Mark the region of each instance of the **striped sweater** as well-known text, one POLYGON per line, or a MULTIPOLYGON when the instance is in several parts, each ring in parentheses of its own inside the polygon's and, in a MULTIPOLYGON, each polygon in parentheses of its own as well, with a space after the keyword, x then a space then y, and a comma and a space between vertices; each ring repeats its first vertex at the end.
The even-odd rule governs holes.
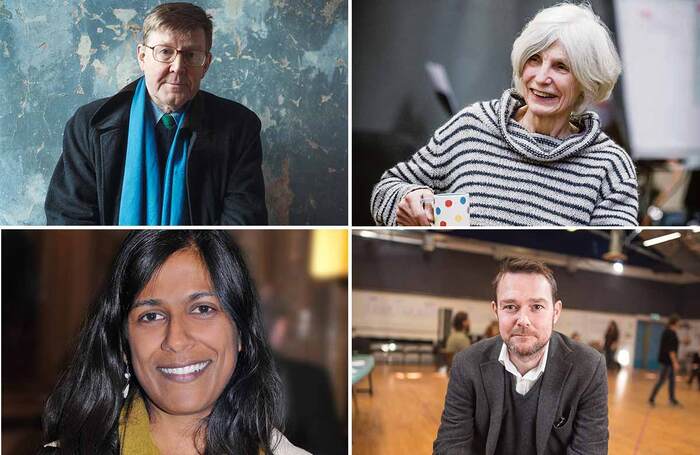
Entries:
POLYGON ((512 118, 525 101, 512 89, 504 91, 500 100, 476 103, 465 108, 436 131, 428 143, 405 162, 400 163, 385 172, 373 191, 370 204, 375 223, 382 225, 395 225, 397 206, 406 194, 419 188, 430 188, 436 193, 469 193, 471 200, 471 225, 562 225, 637 226, 638 199, 636 171, 628 154, 602 132, 597 114, 589 112, 571 119, 580 131, 564 139, 529 132, 512 118))

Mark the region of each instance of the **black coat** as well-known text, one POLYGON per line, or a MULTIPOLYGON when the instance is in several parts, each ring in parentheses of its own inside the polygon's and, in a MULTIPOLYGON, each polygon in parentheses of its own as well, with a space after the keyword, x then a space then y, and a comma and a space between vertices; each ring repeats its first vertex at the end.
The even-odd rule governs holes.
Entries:
MULTIPOLYGON (((260 137, 261 123, 255 113, 237 103, 200 90, 193 99, 181 133, 191 134, 187 160, 186 182, 187 194, 187 217, 192 225, 267 225, 264 184, 261 168, 262 155, 260 137)), ((45 203, 47 224, 118 224, 120 197, 126 153, 130 108, 136 84, 136 80, 111 98, 101 99, 80 107, 66 125, 63 141, 63 151, 52 176, 45 203)))

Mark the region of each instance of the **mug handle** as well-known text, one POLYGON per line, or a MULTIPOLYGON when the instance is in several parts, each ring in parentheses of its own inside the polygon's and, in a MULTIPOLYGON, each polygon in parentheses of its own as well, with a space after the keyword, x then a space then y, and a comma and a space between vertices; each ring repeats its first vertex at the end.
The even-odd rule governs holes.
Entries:
POLYGON ((433 195, 427 196, 422 194, 421 199, 421 203, 423 210, 427 212, 428 210, 427 206, 429 206, 433 216, 433 220, 431 224, 433 226, 435 226, 434 204, 435 199, 433 195))

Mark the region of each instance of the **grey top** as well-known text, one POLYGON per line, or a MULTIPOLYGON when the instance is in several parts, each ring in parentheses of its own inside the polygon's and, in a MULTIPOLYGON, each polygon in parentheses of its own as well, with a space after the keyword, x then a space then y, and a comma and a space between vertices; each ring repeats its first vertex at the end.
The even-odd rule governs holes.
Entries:
POLYGON ((499 100, 476 103, 465 108, 437 130, 426 145, 405 162, 400 163, 385 172, 373 191, 369 205, 375 222, 382 225, 395 225, 397 205, 407 193, 420 188, 430 188, 436 193, 470 193, 470 221, 472 225, 585 225, 630 226, 637 225, 638 200, 636 171, 629 155, 602 132, 598 116, 591 111, 571 119, 580 131, 564 139, 529 132, 512 117, 526 103, 514 90, 506 90, 499 100))

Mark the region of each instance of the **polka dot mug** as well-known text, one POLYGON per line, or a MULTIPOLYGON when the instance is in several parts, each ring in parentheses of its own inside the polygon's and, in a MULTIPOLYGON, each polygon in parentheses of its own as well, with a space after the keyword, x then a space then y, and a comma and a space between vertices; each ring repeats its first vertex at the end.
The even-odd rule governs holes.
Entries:
POLYGON ((424 210, 433 210, 434 222, 434 227, 465 227, 470 225, 470 218, 469 214, 470 200, 468 193, 444 193, 423 197, 422 199, 424 210))

